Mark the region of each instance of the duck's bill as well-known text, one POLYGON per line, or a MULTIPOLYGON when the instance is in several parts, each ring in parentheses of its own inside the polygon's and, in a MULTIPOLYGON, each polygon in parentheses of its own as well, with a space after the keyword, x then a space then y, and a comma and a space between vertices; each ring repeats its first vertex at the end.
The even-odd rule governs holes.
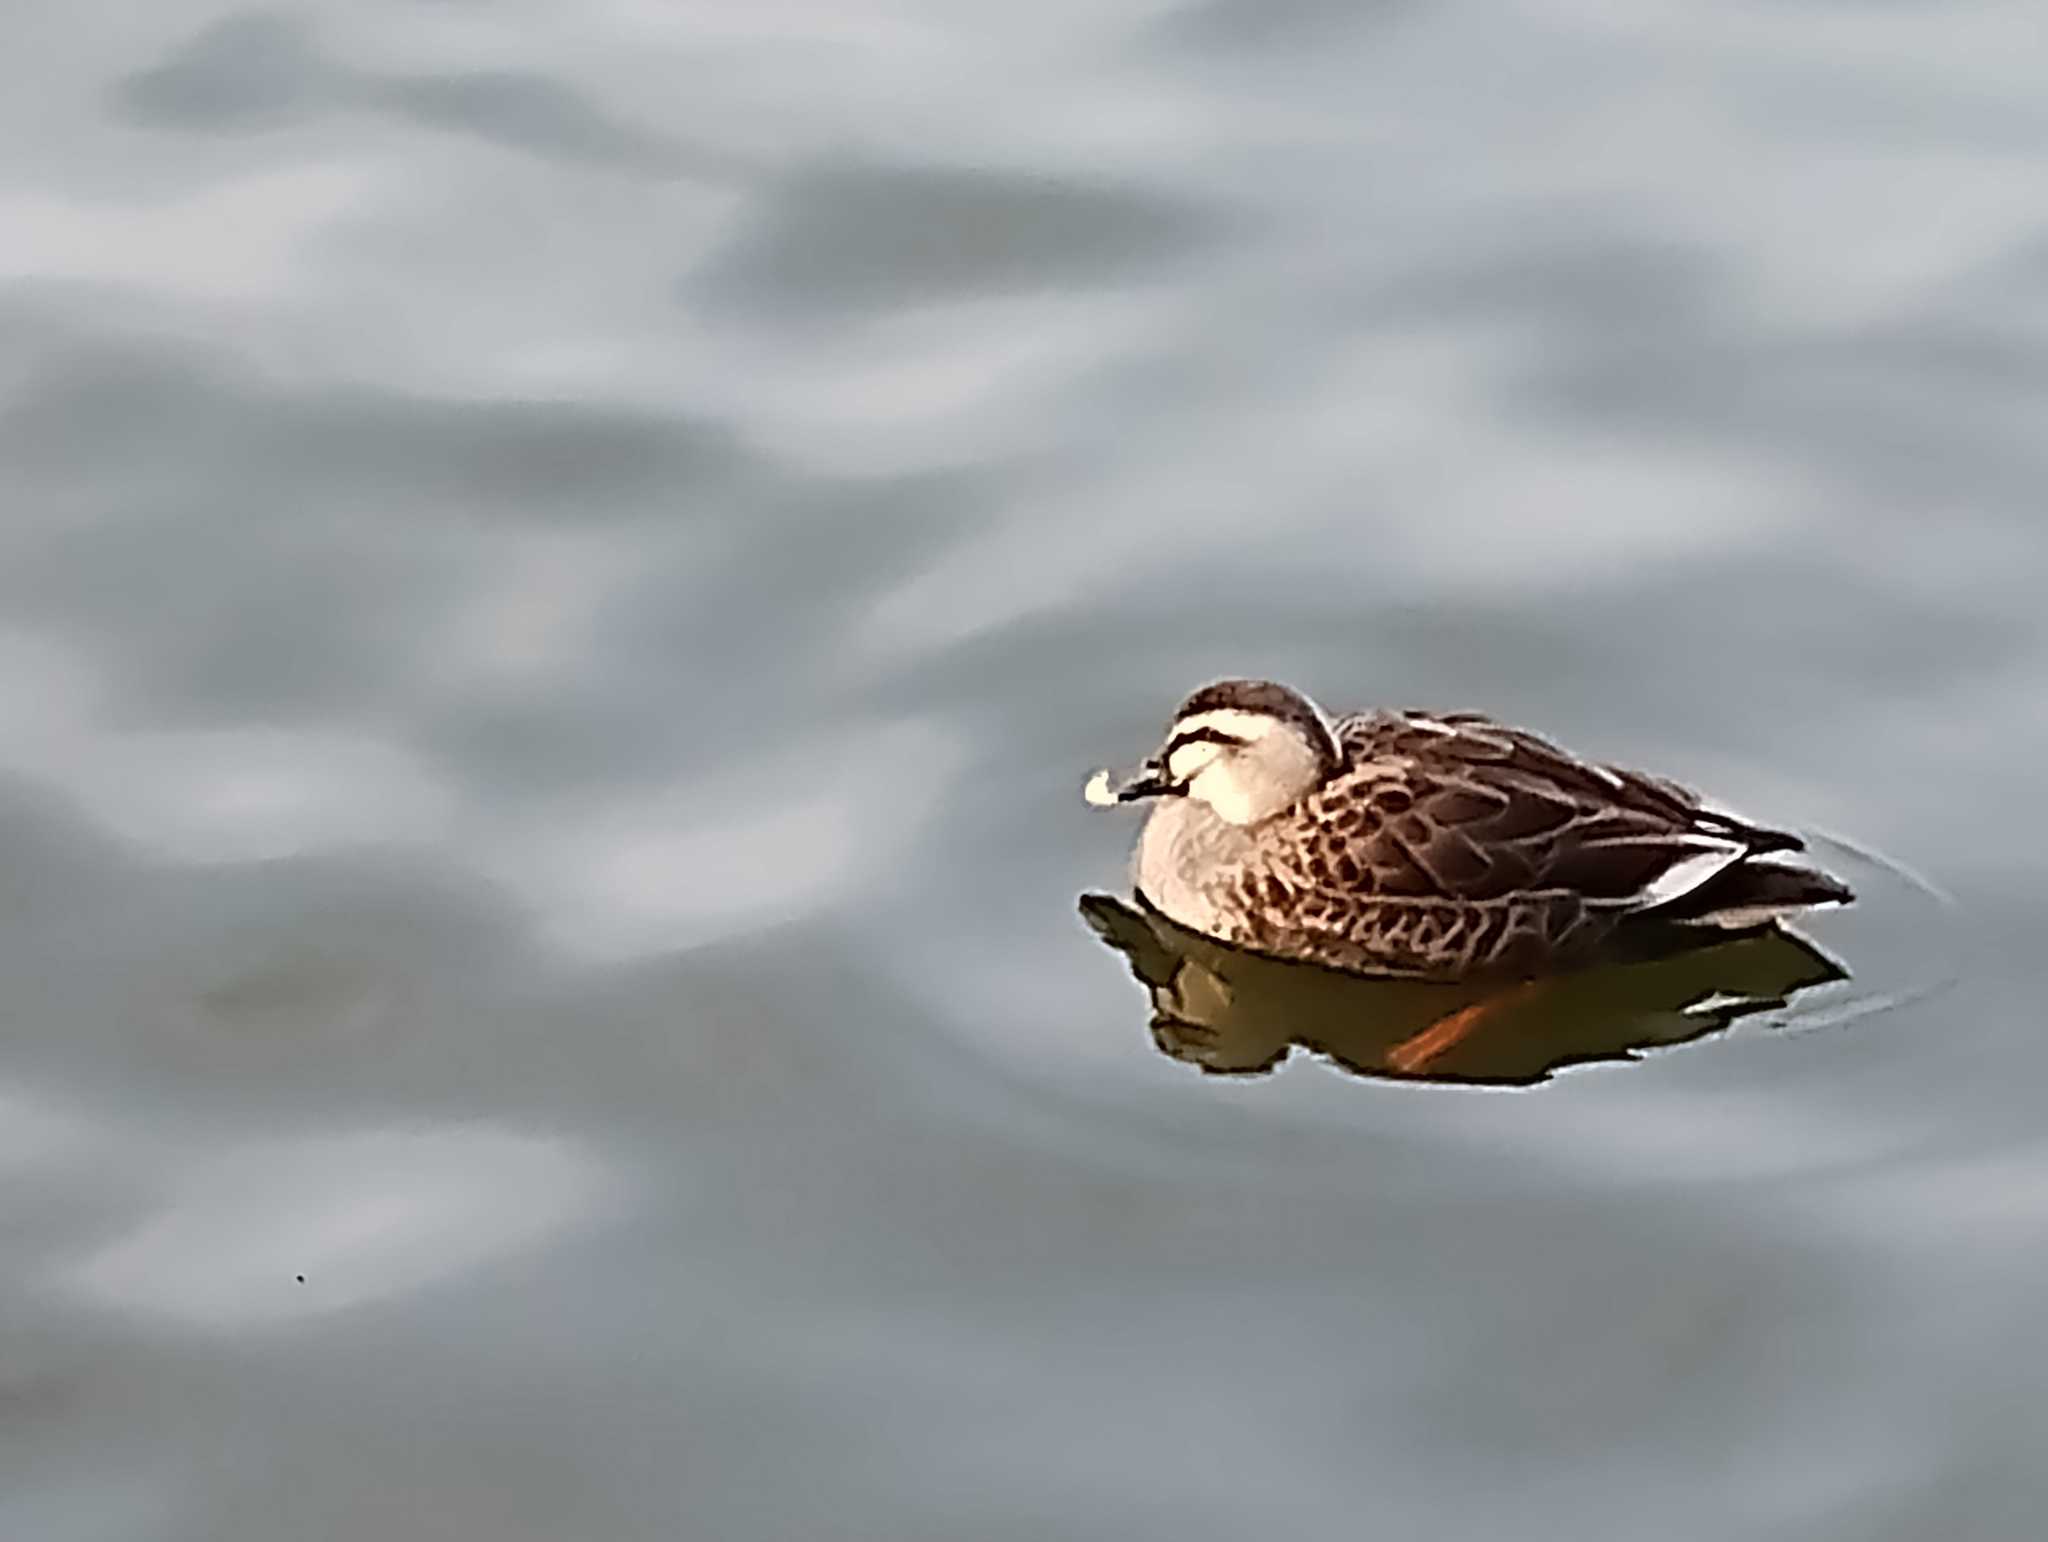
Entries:
POLYGON ((1132 770, 1121 773, 1098 769, 1084 787, 1084 796, 1091 805, 1105 807, 1165 795, 1178 795, 1186 789, 1172 781, 1162 766, 1149 761, 1132 770))

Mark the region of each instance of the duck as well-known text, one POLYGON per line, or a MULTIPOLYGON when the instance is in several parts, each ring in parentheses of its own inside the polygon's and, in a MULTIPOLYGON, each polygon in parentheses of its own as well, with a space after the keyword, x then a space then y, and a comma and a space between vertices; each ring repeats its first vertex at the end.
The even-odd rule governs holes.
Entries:
POLYGON ((1096 806, 1148 805, 1133 864, 1138 898, 1176 924, 1239 949, 1360 974, 1439 980, 1532 980, 1585 962, 1641 922, 1740 932, 1855 899, 1849 886, 1810 862, 1800 835, 1747 821, 1664 777, 1580 757, 1549 740, 1481 713, 1379 708, 1331 717, 1303 692, 1267 679, 1223 679, 1197 689, 1178 705, 1158 750, 1128 772, 1095 771, 1083 793, 1096 806))

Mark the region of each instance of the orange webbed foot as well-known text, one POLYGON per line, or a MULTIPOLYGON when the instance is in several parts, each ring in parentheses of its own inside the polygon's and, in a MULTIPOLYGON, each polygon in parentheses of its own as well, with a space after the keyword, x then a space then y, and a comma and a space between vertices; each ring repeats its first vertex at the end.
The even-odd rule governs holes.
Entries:
POLYGON ((1385 1062, 1390 1069, 1405 1074, 1418 1074, 1426 1071, 1431 1064, 1471 1037, 1493 1017, 1528 994, 1539 982, 1526 980, 1450 1013, 1409 1037, 1393 1045, 1386 1051, 1385 1062))

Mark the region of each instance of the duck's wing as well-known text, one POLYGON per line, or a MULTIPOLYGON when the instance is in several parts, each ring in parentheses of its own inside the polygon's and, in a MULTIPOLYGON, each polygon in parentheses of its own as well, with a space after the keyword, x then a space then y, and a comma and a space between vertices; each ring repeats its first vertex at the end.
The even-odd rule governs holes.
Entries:
POLYGON ((1689 893, 1732 865, 1761 853, 1800 849, 1796 835, 1755 826, 1705 806, 1689 789, 1649 775, 1583 760, 1533 734, 1472 714, 1437 715, 1410 711, 1361 714, 1336 725, 1348 767, 1309 800, 1315 830, 1304 880, 1315 890, 1358 897, 1508 906, 1545 897, 1568 897, 1572 910, 1622 912, 1660 907, 1689 893))

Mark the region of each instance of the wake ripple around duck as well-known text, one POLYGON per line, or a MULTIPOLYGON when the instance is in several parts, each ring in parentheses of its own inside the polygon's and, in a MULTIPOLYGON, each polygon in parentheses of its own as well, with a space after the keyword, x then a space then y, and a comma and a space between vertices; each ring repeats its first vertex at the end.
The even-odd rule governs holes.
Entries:
POLYGON ((1826 947, 1850 971, 1848 980, 1805 996, 1771 1018, 1776 1031, 1795 1033, 1839 1027, 1935 999, 1956 985, 1968 966, 1958 903, 1936 884, 1883 853, 1827 830, 1808 830, 1809 853, 1818 864, 1850 883, 1858 895, 1853 906, 1794 925, 1826 947))

